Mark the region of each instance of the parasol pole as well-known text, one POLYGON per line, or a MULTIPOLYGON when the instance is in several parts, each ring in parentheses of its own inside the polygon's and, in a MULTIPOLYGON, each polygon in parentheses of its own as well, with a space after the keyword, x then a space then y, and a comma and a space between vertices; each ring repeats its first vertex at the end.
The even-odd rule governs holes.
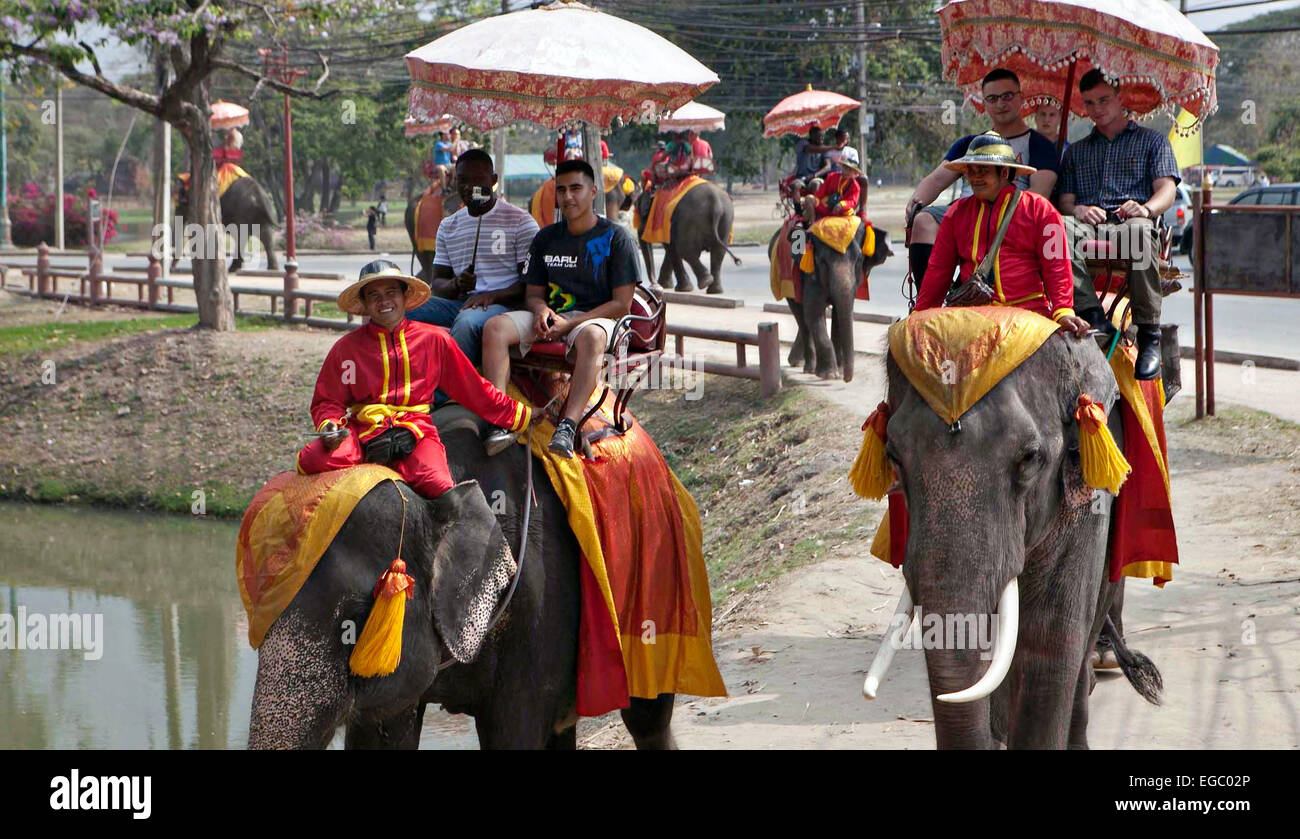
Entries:
POLYGON ((1057 150, 1058 162, 1063 154, 1063 148, 1068 132, 1068 122, 1070 114, 1071 95, 1073 90, 1077 61, 1075 56, 1071 55, 1062 104, 1060 122, 1058 130, 1057 150))
POLYGON ((606 216, 604 204, 605 192, 603 186, 603 159, 601 153, 599 131, 596 126, 584 120, 582 124, 582 142, 584 158, 592 168, 597 186, 599 208, 595 208, 597 216, 606 216))

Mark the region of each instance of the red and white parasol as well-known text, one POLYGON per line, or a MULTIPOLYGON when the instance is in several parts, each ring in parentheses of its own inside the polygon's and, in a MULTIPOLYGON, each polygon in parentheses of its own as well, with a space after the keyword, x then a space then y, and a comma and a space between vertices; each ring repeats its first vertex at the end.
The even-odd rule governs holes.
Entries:
POLYGON ((698 102, 690 102, 658 121, 658 131, 663 132, 677 132, 691 130, 699 132, 706 131, 725 130, 725 113, 698 102))
POLYGON ((444 114, 434 121, 428 122, 417 119, 409 114, 404 121, 404 133, 407 138, 432 134, 439 132, 448 132, 456 125, 457 119, 452 114, 444 114))
POLYGON ((616 118, 652 122, 662 113, 683 106, 719 81, 717 75, 672 43, 645 28, 573 1, 561 0, 539 8, 499 15, 465 26, 405 55, 412 82, 409 95, 409 113, 420 121, 450 112, 474 127, 487 130, 519 121, 531 121, 554 129, 581 120, 606 129, 616 118))
POLYGON ((213 129, 225 129, 246 126, 249 122, 249 109, 234 103, 219 100, 210 106, 210 124, 213 129))
POLYGON ((1195 25, 1164 0, 952 0, 938 10, 942 31, 942 64, 944 77, 955 81, 978 111, 984 110, 979 81, 991 70, 1003 66, 1019 76, 1027 113, 1048 99, 1063 100, 1075 115, 1084 115, 1081 99, 1072 88, 1087 71, 1098 67, 1110 80, 1119 82, 1121 102, 1137 117, 1156 112, 1175 113, 1180 106, 1201 120, 1217 108, 1215 78, 1219 49, 1195 25))
POLYGON ((849 97, 829 91, 815 90, 809 84, 806 90, 783 99, 763 117, 764 137, 775 137, 787 134, 804 134, 815 125, 825 130, 836 126, 843 115, 849 111, 860 106, 860 102, 849 97))

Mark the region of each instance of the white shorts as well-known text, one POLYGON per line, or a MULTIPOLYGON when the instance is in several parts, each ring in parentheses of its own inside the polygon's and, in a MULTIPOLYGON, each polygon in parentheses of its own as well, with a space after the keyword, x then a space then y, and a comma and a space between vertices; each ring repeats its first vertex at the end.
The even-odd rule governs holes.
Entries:
MULTIPOLYGON (((515 326, 520 338, 519 351, 521 355, 527 354, 535 341, 536 337, 534 322, 536 316, 529 310, 513 310, 505 313, 515 326)), ((571 356, 577 336, 585 329, 592 326, 600 327, 604 331, 606 345, 615 328, 615 321, 607 318, 596 318, 584 321, 564 335, 566 346, 566 357, 571 356)), ((586 313, 578 311, 570 311, 557 315, 562 318, 569 319, 586 313)))

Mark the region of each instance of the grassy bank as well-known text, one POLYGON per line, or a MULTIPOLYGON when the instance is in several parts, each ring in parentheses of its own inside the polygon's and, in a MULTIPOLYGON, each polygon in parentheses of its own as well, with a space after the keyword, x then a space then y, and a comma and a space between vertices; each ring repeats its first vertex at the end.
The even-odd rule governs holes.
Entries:
MULTIPOLYGON (((190 514, 201 504, 205 515, 239 518, 254 493, 273 474, 290 468, 309 424, 306 412, 319 363, 339 334, 260 319, 241 320, 239 333, 219 334, 193 330, 194 317, 68 307, 55 322, 51 305, 0 294, 0 375, 8 383, 0 414, 8 432, 0 444, 0 497, 52 503, 81 503, 190 514)), ((710 574, 717 596, 744 591, 847 542, 870 538, 882 507, 852 498, 844 478, 860 438, 856 421, 829 408, 807 390, 787 389, 774 399, 762 400, 755 382, 705 376, 699 400, 686 400, 682 391, 642 392, 632 406, 700 506, 710 574)))

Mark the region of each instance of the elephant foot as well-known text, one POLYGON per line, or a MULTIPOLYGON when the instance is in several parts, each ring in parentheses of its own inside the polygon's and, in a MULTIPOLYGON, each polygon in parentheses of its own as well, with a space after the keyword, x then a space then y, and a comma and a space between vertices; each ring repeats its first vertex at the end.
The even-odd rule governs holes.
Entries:
POLYGON ((828 380, 840 379, 840 372, 838 368, 827 368, 825 371, 819 370, 816 373, 819 379, 828 380))
POLYGON ((788 356, 788 366, 795 367, 800 367, 804 362, 804 358, 805 354, 802 348, 796 340, 788 356))
POLYGON ((673 281, 670 279, 664 279, 666 280, 661 280, 657 283, 661 288, 668 289, 673 288, 673 281))
POLYGON ((714 278, 710 283, 706 290, 708 294, 719 294, 723 293, 723 287, 720 278, 714 278))
POLYGON ((241 270, 243 263, 243 259, 234 259, 231 263, 228 269, 228 273, 233 274, 241 270))
POLYGON ((816 368, 814 363, 809 359, 804 362, 803 368, 803 372, 806 374, 812 374, 816 373, 816 368))
POLYGON ((695 287, 690 280, 684 280, 677 284, 674 290, 678 292, 691 292, 695 290, 695 287))

